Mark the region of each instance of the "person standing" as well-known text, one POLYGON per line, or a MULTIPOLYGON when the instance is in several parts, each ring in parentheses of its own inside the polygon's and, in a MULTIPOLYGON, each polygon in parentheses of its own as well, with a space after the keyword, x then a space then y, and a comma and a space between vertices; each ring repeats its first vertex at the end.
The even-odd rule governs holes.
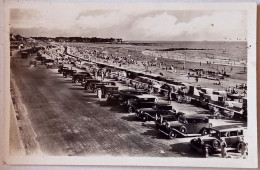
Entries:
POLYGON ((227 148, 226 150, 227 145, 225 141, 226 140, 221 140, 221 152, 222 158, 227 158, 227 148))
POLYGON ((104 80, 104 71, 102 69, 101 74, 101 79, 104 80))
POLYGON ((245 139, 241 139, 241 155, 243 159, 246 159, 247 153, 247 148, 248 150, 247 145, 244 140, 245 139))
POLYGON ((196 82, 197 84, 199 79, 198 76, 195 77, 196 82))
POLYGON ((98 72, 96 68, 95 70, 95 79, 99 78, 98 77, 98 72))
POLYGON ((98 92, 97 96, 98 94, 99 101, 101 101, 102 93, 101 89, 99 87, 97 94, 98 92))
POLYGON ((172 101, 171 97, 172 91, 172 87, 169 87, 168 94, 168 103, 171 103, 171 99, 172 101))

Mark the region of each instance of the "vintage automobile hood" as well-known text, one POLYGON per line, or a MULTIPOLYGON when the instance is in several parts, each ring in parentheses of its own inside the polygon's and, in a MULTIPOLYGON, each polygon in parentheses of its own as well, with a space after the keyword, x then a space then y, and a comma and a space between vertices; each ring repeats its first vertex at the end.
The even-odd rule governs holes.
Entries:
POLYGON ((199 138, 203 141, 211 141, 215 139, 216 139, 216 137, 208 136, 210 135, 206 135, 199 138))

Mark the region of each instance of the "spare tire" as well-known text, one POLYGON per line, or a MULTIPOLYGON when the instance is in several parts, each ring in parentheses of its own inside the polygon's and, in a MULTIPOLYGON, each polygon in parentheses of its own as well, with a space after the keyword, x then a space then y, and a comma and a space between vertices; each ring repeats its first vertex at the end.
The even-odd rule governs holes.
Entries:
POLYGON ((216 138, 215 140, 213 140, 212 144, 213 148, 217 149, 217 148, 221 147, 220 140, 219 142, 216 138))

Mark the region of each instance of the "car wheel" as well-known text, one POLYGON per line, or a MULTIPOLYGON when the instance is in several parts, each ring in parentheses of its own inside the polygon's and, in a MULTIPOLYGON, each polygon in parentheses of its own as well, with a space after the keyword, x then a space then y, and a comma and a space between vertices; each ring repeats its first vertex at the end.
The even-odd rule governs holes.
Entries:
POLYGON ((168 135, 170 139, 173 139, 177 137, 177 133, 173 131, 170 131, 168 135))
POLYGON ((76 80, 75 79, 75 83, 78 83, 80 81, 76 80))
POLYGON ((238 143, 236 150, 238 153, 241 153, 242 147, 242 143, 238 143))
POLYGON ((96 93, 97 93, 97 89, 94 89, 93 92, 96 93))
POLYGON ((87 85, 86 90, 91 90, 89 85, 88 87, 87 85))
POLYGON ((177 95, 177 100, 180 104, 181 103, 183 102, 182 97, 183 96, 177 95))
POLYGON ((109 98, 109 94, 105 94, 105 98, 108 99, 109 98))
POLYGON ((145 122, 148 120, 148 116, 146 115, 145 114, 142 118, 142 121, 145 122))
POLYGON ((209 145, 205 145, 204 148, 204 157, 207 158, 208 158, 212 151, 209 145))
POLYGON ((180 128, 180 132, 185 134, 187 132, 187 128, 185 126, 181 126, 180 128))
POLYGON ((186 103, 190 104, 191 102, 191 97, 187 96, 186 97, 186 103))
POLYGON ((128 108, 128 113, 133 113, 133 108, 134 107, 130 106, 128 108))
POLYGON ((204 128, 201 133, 201 135, 208 135, 208 130, 204 128))

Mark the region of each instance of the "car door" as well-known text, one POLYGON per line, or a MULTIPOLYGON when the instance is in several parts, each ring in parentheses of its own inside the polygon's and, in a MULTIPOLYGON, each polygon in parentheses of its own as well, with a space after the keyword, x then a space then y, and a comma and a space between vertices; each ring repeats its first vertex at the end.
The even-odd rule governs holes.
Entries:
POLYGON ((198 133, 196 131, 197 127, 197 123, 195 119, 187 119, 187 124, 186 122, 185 126, 187 130, 186 134, 187 132, 187 134, 191 134, 198 133))
POLYGON ((200 133, 203 128, 204 128, 205 126, 206 128, 208 123, 206 123, 202 120, 204 119, 199 119, 195 121, 197 122, 195 127, 196 129, 196 133, 200 133))
POLYGON ((227 143, 228 147, 232 147, 232 146, 236 145, 239 140, 238 137, 239 139, 238 134, 238 132, 236 131, 230 131, 229 136, 229 142, 227 143))

